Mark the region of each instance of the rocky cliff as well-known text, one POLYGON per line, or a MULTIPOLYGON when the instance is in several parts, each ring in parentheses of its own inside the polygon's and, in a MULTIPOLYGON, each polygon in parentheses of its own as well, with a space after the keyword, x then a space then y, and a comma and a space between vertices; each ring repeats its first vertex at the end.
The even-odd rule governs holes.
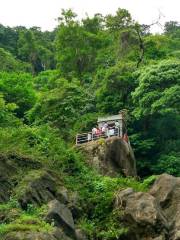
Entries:
MULTIPOLYGON (((144 188, 141 192, 128 187, 128 183, 129 179, 121 178, 119 182, 120 189, 113 192, 112 199, 104 201, 104 196, 110 197, 105 195, 102 183, 96 189, 102 191, 102 198, 100 198, 96 195, 91 196, 93 200, 90 205, 86 198, 82 199, 85 202, 80 201, 78 193, 66 188, 62 176, 53 171, 46 168, 39 162, 26 157, 15 155, 0 155, 0 239, 5 240, 100 240, 110 239, 129 240, 180 240, 180 179, 166 174, 160 175, 149 189, 144 188), (96 199, 102 199, 103 202, 101 209, 96 209, 96 214, 100 214, 100 218, 104 225, 112 224, 111 219, 116 213, 116 229, 127 229, 129 230, 119 236, 114 235, 109 238, 85 233, 79 228, 78 221, 84 218, 83 212, 89 213, 89 216, 94 216, 94 212, 95 207, 93 203, 97 203, 96 199), (107 212, 108 216, 103 216, 103 211, 107 212), (16 199, 18 201, 13 203, 12 199, 16 199), (109 215, 107 209, 111 211, 109 215), (125 183, 122 187, 121 182, 125 183)), ((114 174, 113 170, 118 169, 115 173, 118 174, 120 169, 124 174, 136 175, 135 163, 131 150, 127 144, 120 139, 115 138, 102 142, 91 143, 81 146, 87 154, 91 151, 94 158, 98 156, 98 169, 103 170, 105 175, 106 168, 110 167, 109 175, 114 174), (129 163, 125 163, 128 159, 129 163)), ((108 178, 114 181, 116 178, 108 178)), ((84 186, 88 188, 85 181, 84 186)), ((96 166, 93 161, 92 166, 96 166)), ((91 186, 88 191, 91 191, 91 186)))
POLYGON ((176 178, 167 174, 160 175, 148 192, 136 192, 129 188, 124 190, 120 190, 117 194, 115 200, 115 208, 122 213, 121 217, 120 222, 122 222, 129 228, 128 235, 122 239, 135 240, 180 240, 180 178, 176 178))
POLYGON ((76 229, 74 222, 80 211, 77 194, 70 191, 65 188, 59 175, 52 171, 43 168, 42 164, 37 161, 16 155, 0 155, 0 225, 5 226, 7 223, 7 230, 4 226, 6 232, 2 232, 0 227, 0 239, 5 240, 63 240, 81 240, 83 235, 79 229, 76 229), (40 212, 37 216, 33 213, 29 214, 29 207, 35 209, 43 206, 46 206, 45 211, 40 212), (12 198, 18 201, 12 204, 12 198), (8 228, 8 223, 11 226, 8 228))
POLYGON ((94 141, 79 145, 78 148, 82 150, 85 153, 87 162, 90 166, 96 169, 100 174, 112 176, 116 176, 121 174, 125 176, 135 176, 137 175, 136 168, 136 163, 133 151, 130 145, 125 141, 118 137, 111 137, 111 138, 104 140, 106 139, 101 139, 97 141, 94 141))

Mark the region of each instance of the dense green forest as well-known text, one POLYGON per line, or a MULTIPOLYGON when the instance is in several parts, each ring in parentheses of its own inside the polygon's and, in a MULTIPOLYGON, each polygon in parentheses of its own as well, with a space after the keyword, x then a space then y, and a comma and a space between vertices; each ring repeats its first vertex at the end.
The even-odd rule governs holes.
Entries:
POLYGON ((1 131, 11 132, 23 127, 31 129, 47 125, 57 131, 59 136, 69 143, 73 143, 75 134, 78 132, 90 130, 99 115, 110 114, 116 114, 121 109, 128 109, 128 121, 129 135, 136 154, 139 175, 143 176, 165 172, 176 175, 180 174, 180 165, 178 148, 180 144, 179 139, 180 134, 179 121, 179 107, 180 89, 179 85, 180 73, 180 25, 176 22, 166 22, 163 33, 154 35, 150 33, 150 26, 140 25, 132 19, 130 13, 124 9, 118 9, 115 16, 111 15, 103 16, 97 13, 93 18, 88 17, 79 22, 75 13, 70 10, 63 10, 58 20, 58 27, 52 32, 42 32, 39 27, 26 28, 21 26, 13 28, 0 25, 0 63, 1 121, 1 131))
MULTIPOLYGON (((90 192, 86 189, 82 189, 82 196, 88 196, 92 204, 98 204, 92 219, 96 220, 83 223, 90 233, 97 225, 99 230, 104 224, 101 218, 108 213, 108 201, 112 196, 111 188, 116 189, 118 180, 97 177, 83 165, 83 157, 74 147, 76 133, 89 131, 96 122, 98 116, 116 114, 122 109, 127 109, 128 113, 127 121, 129 139, 136 155, 138 175, 143 179, 148 176, 160 174, 165 172, 176 176, 180 176, 180 78, 180 23, 171 21, 165 24, 163 34, 152 34, 148 25, 141 25, 133 20, 130 13, 124 9, 118 9, 115 15, 104 16, 97 14, 92 17, 86 17, 80 21, 72 10, 63 10, 58 20, 58 24, 54 31, 43 31, 38 27, 27 28, 22 26, 18 26, 13 28, 0 25, 0 152, 4 154, 16 154, 42 160, 49 168, 60 171, 65 177, 65 183, 73 188, 78 188, 80 182, 86 181, 90 192), (90 194, 101 192, 104 187, 107 191, 98 197, 90 194)), ((100 239, 112 239, 106 227, 116 228, 111 218, 103 231, 98 230, 100 239)), ((138 189, 145 188, 134 181, 121 179, 126 186, 133 185, 138 189)), ((121 229, 117 231, 126 231, 121 229)))

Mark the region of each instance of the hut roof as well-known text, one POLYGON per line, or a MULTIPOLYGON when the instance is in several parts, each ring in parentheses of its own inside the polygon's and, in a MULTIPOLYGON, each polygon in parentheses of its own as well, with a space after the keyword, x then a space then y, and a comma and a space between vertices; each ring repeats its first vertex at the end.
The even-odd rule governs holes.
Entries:
POLYGON ((122 115, 120 114, 116 115, 108 116, 101 117, 98 117, 98 122, 97 120, 98 123, 111 121, 122 120, 122 115))

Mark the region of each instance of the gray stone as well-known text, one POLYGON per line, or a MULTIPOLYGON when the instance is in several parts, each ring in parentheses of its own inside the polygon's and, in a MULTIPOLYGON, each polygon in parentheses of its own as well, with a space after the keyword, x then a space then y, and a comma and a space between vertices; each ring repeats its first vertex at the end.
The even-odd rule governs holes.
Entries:
POLYGON ((36 233, 28 232, 13 232, 15 233, 10 233, 6 235, 3 239, 4 240, 64 240, 61 238, 62 239, 58 238, 60 239, 55 238, 52 234, 46 233, 40 233, 34 232, 36 233))
POLYGON ((118 174, 122 174, 126 176, 137 176, 136 167, 136 162, 133 151, 130 145, 125 141, 118 137, 111 137, 111 138, 94 141, 79 145, 78 148, 85 153, 87 161, 89 165, 97 170, 100 174, 112 176, 117 176, 118 174))
POLYGON ((76 229, 75 234, 76 232, 76 240, 88 240, 87 237, 84 232, 80 229, 76 229))
POLYGON ((74 239, 70 238, 63 233, 60 229, 55 229, 55 231, 51 233, 33 232, 13 232, 6 235, 2 240, 72 240, 74 239))
POLYGON ((45 218, 46 221, 54 224, 54 226, 62 228, 67 235, 70 236, 74 236, 75 234, 75 229, 74 222, 71 211, 63 204, 56 200, 53 200, 48 203, 48 208, 49 206, 48 212, 45 218))
POLYGON ((168 224, 158 203, 154 197, 148 193, 140 192, 134 192, 131 188, 121 191, 116 195, 115 204, 115 208, 123 212, 121 219, 125 225, 129 227, 129 234, 134 237, 126 239, 146 239, 147 235, 151 239, 160 235, 167 235, 168 231, 168 224))
POLYGON ((16 191, 18 198, 18 200, 20 204, 23 209, 27 209, 28 204, 33 204, 39 206, 43 204, 45 204, 54 199, 58 199, 61 203, 67 204, 68 202, 68 192, 66 188, 62 185, 60 185, 61 182, 56 176, 52 175, 52 173, 45 170, 34 170, 29 172, 19 184, 17 187, 16 191))
POLYGON ((170 234, 172 240, 176 240, 180 239, 180 178, 178 177, 174 177, 170 175, 166 174, 163 174, 159 176, 159 177, 155 182, 149 192, 151 195, 155 197, 160 204, 164 214, 168 220, 169 223, 171 227, 170 234))

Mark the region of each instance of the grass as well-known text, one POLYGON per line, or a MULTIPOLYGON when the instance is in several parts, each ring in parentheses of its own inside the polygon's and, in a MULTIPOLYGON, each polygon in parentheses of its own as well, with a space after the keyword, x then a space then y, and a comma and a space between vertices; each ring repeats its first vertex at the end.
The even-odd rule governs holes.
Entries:
POLYGON ((119 237, 127 235, 128 229, 122 225, 120 220, 122 213, 120 210, 116 211, 113 206, 115 197, 118 190, 122 190, 127 188, 131 188, 137 191, 146 192, 151 184, 156 180, 156 176, 152 176, 146 179, 142 182, 138 181, 133 178, 125 178, 121 176, 116 178, 112 178, 107 176, 103 176, 94 171, 83 166, 78 174, 75 174, 72 176, 67 175, 65 179, 66 186, 72 190, 78 192, 81 198, 82 205, 84 210, 81 218, 77 223, 80 228, 83 229, 91 240, 98 239, 108 240, 115 239, 119 239, 119 237))
MULTIPOLYGON (((68 146, 53 132, 45 126, 39 129, 35 128, 14 129, 5 134, 5 131, 0 143, 0 151, 7 153, 12 150, 22 155, 28 156, 36 162, 37 160, 41 162, 42 166, 57 173, 64 182, 64 185, 70 190, 78 193, 80 200, 80 204, 83 210, 80 218, 75 222, 79 227, 84 230, 90 239, 106 240, 117 239, 121 236, 126 235, 128 229, 122 225, 120 220, 122 212, 114 210, 113 204, 117 191, 132 187, 136 191, 147 191, 149 186, 153 183, 156 178, 155 175, 141 182, 133 178, 125 178, 121 176, 114 178, 99 175, 96 171, 91 169, 86 165, 82 155, 74 149, 68 146)), ((34 208, 33 206, 29 206, 27 211, 22 211, 18 205, 16 200, 11 199, 8 204, 0 205, 0 213, 5 214, 9 217, 0 225, 0 236, 16 231, 47 232, 51 231, 54 228, 43 220, 43 208, 34 208)), ((19 178, 17 187, 13 189, 13 195, 18 196, 27 189, 27 186, 30 181, 41 175, 42 170, 34 170, 31 172, 32 169, 28 168, 20 183, 19 178)), ((100 140, 99 144, 103 144, 103 140, 100 140)), ((0 129, 0 133, 5 130, 0 129)), ((18 175, 22 171, 18 171, 18 175)))
POLYGON ((0 237, 2 237, 9 233, 16 232, 24 232, 28 231, 33 232, 50 232, 53 230, 53 226, 47 223, 43 220, 43 216, 46 211, 46 207, 44 205, 40 208, 36 208, 31 205, 29 205, 27 211, 23 211, 19 206, 16 200, 11 200, 6 204, 1 204, 0 207, 0 212, 1 214, 5 214, 6 217, 3 223, 0 224, 0 237))

